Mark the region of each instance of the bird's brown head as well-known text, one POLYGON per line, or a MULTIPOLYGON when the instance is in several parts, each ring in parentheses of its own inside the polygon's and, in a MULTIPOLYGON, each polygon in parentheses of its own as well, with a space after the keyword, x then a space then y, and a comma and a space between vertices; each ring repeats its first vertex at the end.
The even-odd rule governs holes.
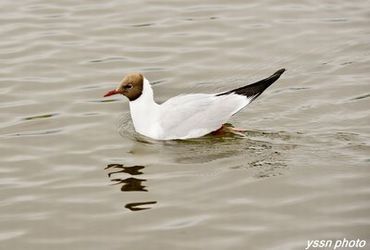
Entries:
POLYGON ((144 78, 142 74, 138 73, 131 73, 127 75, 126 75, 121 82, 117 88, 106 93, 104 96, 105 97, 117 94, 121 94, 127 97, 130 101, 134 101, 135 100, 141 96, 143 90, 144 78))

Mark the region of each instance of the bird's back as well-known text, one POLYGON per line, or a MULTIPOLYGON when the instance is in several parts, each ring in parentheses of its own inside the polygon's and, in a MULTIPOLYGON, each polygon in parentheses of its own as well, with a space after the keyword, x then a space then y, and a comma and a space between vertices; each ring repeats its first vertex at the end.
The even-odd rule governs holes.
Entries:
POLYGON ((170 99, 161 105, 160 112, 160 125, 165 134, 163 139, 181 139, 194 138, 202 136, 212 132, 220 128, 230 117, 248 104, 249 100, 243 96, 232 94, 218 96, 214 94, 191 94, 187 95, 181 95, 170 99))

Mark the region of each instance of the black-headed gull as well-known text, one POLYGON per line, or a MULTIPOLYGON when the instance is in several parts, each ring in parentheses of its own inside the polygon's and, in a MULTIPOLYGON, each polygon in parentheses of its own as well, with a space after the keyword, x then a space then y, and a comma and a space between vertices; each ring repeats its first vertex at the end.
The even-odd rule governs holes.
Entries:
MULTIPOLYGON (((126 96, 129 100, 130 111, 132 120, 136 131, 145 136, 158 140, 168 140, 197 138, 225 128, 224 124, 235 114, 254 100, 267 88, 278 79, 285 69, 280 69, 269 77, 249 85, 221 93, 211 94, 193 94, 181 95, 171 98, 162 104, 158 104, 154 101, 152 88, 148 80, 141 73, 131 73, 125 76, 117 88, 106 93, 103 97, 119 94, 126 96)), ((237 132, 237 129, 230 128, 231 130, 237 132)))

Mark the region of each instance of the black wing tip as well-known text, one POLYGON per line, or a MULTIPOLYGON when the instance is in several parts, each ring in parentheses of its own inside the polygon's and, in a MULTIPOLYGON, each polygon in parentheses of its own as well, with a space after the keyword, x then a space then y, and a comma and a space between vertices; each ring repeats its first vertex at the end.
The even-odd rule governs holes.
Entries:
POLYGON ((235 89, 225 92, 218 94, 217 96, 230 94, 232 93, 245 96, 248 98, 252 97, 252 100, 256 99, 262 92, 280 78, 280 77, 286 70, 285 68, 281 68, 273 74, 266 78, 254 83, 235 89))
POLYGON ((286 70, 287 69, 284 68, 280 69, 273 74, 274 75, 281 77, 279 76, 282 75, 286 70))

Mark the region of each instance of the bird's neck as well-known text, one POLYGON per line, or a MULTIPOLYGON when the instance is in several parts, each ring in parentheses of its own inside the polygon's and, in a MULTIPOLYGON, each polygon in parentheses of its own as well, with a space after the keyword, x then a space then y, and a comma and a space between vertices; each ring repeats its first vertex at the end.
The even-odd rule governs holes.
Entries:
POLYGON ((159 119, 159 106, 154 100, 153 91, 149 82, 146 78, 144 78, 143 89, 141 96, 134 101, 130 101, 130 111, 132 120, 136 131, 144 135, 151 137, 153 136, 151 131, 154 131, 159 119))

